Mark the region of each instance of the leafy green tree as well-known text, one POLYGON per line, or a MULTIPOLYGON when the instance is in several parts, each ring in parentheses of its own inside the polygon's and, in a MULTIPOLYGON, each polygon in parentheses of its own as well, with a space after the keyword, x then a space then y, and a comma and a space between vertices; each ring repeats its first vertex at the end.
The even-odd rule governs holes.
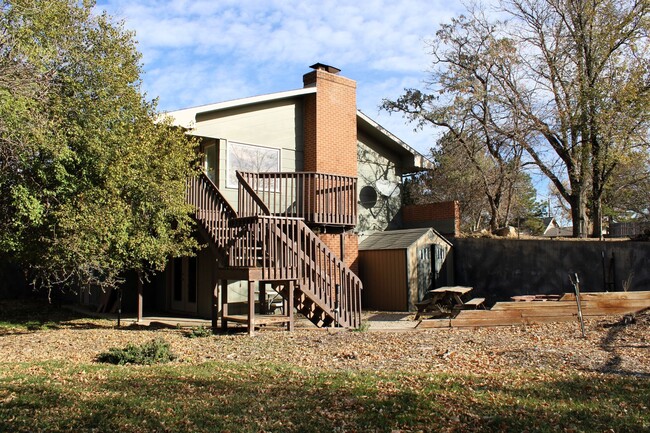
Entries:
POLYGON ((186 179, 195 172, 195 143, 156 112, 155 103, 146 100, 140 88, 140 58, 132 34, 105 14, 93 15, 94 2, 67 0, 3 0, 0 7, 0 155, 0 253, 22 264, 36 285, 50 287, 76 287, 80 285, 118 286, 126 270, 145 273, 163 269, 168 258, 191 253, 197 245, 190 235, 192 228, 191 209, 184 201, 186 179))
MULTIPOLYGON (((524 151, 524 160, 535 164, 570 206, 575 237, 588 235, 590 221, 600 222, 602 197, 618 163, 632 152, 647 148, 650 90, 648 83, 648 12, 650 5, 647 0, 502 0, 500 11, 505 21, 491 19, 478 7, 470 8, 468 16, 461 16, 442 26, 431 44, 435 67, 425 90, 409 89, 395 101, 384 101, 387 110, 404 113, 410 120, 445 127, 459 137, 466 131, 478 135, 487 152, 494 154, 494 143, 498 144, 498 154, 507 162, 514 160, 508 152, 524 151)), ((591 224, 593 235, 599 236, 600 224, 591 224)))
POLYGON ((501 227, 518 223, 520 219, 534 218, 538 216, 536 198, 536 191, 528 174, 520 170, 508 170, 507 166, 501 166, 488 154, 484 153, 481 146, 469 147, 465 144, 453 143, 450 135, 446 135, 439 142, 439 146, 431 151, 431 158, 435 164, 433 169, 412 178, 405 183, 405 200, 415 204, 455 200, 459 202, 461 210, 461 230, 468 232, 477 231, 487 227, 494 231, 501 227))

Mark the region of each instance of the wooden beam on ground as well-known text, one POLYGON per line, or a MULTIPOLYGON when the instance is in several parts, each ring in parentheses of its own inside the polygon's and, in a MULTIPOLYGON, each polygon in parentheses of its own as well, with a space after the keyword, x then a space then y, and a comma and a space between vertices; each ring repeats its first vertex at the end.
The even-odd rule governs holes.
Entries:
POLYGON ((420 322, 416 327, 417 328, 427 329, 434 328, 450 328, 451 326, 450 319, 425 319, 420 322))
MULTIPOLYGON (((583 301, 588 300, 607 299, 612 300, 650 300, 650 291, 632 291, 630 292, 581 292, 581 298, 583 301)), ((575 302, 575 294, 567 293, 561 297, 560 301, 571 301, 575 302)))

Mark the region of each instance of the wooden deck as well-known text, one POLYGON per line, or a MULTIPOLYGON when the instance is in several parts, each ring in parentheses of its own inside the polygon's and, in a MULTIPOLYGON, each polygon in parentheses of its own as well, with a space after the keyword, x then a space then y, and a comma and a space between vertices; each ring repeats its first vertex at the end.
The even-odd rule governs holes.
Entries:
MULTIPOLYGON (((453 318, 423 320, 417 328, 481 327, 488 326, 508 326, 512 325, 569 321, 578 321, 577 305, 574 294, 565 294, 558 301, 506 302, 500 302, 496 304, 489 310, 462 310, 453 318)), ((617 292, 581 293, 581 307, 583 316, 588 317, 635 313, 650 307, 650 291, 641 291, 637 292, 617 292)))

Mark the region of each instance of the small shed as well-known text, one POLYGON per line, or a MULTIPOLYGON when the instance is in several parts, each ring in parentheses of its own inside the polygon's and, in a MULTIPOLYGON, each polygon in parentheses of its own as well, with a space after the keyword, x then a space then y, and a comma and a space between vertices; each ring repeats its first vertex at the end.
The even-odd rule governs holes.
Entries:
POLYGON ((373 233, 359 244, 359 273, 364 285, 362 293, 362 304, 364 308, 388 311, 412 311, 416 309, 415 304, 422 300, 427 290, 442 286, 453 285, 453 267, 451 250, 452 244, 432 228, 414 228, 416 229, 396 230, 373 233))

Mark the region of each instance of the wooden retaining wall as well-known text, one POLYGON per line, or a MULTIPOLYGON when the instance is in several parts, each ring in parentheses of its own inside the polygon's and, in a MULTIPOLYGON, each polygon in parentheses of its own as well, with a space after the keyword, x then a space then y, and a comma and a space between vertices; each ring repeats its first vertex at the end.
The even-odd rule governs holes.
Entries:
MULTIPOLYGON (((462 310, 455 317, 446 319, 433 319, 423 320, 418 327, 425 328, 470 327, 498 326, 569 321, 578 321, 578 310, 574 294, 564 294, 560 300, 554 301, 512 302, 498 302, 490 310, 462 310)), ((620 292, 586 293, 581 294, 581 309, 584 317, 603 316, 635 313, 650 308, 650 291, 640 291, 636 292, 620 292)))

